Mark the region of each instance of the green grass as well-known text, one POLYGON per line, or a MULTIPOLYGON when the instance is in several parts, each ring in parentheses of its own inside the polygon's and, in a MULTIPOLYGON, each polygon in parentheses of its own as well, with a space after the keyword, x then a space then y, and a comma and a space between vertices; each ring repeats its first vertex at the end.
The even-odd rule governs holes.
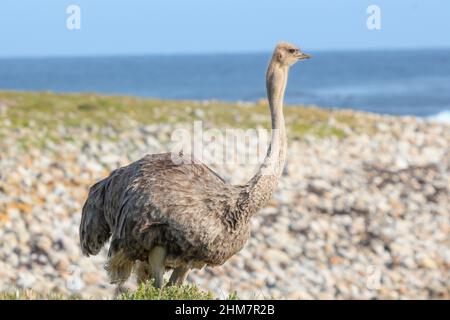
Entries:
MULTIPOLYGON (((110 96, 87 93, 81 94, 57 94, 46 92, 24 92, 2 91, 0 95, 0 106, 6 106, 0 113, 0 136, 6 136, 10 130, 20 129, 22 135, 19 144, 25 148, 30 145, 44 147, 47 140, 58 144, 70 138, 66 134, 63 138, 57 129, 63 127, 67 129, 76 128, 86 130, 93 127, 99 128, 107 126, 119 131, 141 124, 182 123, 191 123, 195 120, 204 120, 209 127, 226 128, 253 128, 257 126, 265 128, 270 128, 270 121, 267 103, 241 104, 212 101, 205 102, 197 101, 182 101, 147 99, 125 96, 110 96)), ((370 121, 353 112, 328 110, 315 107, 295 106, 289 106, 285 108, 286 125, 290 139, 301 138, 308 134, 321 138, 332 136, 343 139, 346 135, 346 129, 368 132, 373 125, 370 121)), ((92 138, 106 138, 98 136, 94 132, 92 138)))
MULTIPOLYGON (((214 300, 218 299, 213 293, 201 289, 193 284, 185 284, 181 286, 166 286, 161 289, 156 289, 150 282, 145 284, 141 284, 136 290, 131 292, 128 291, 115 298, 119 300, 214 300)), ((0 293, 0 300, 78 300, 82 299, 80 296, 76 295, 67 296, 56 293, 44 294, 38 293, 32 290, 16 290, 15 292, 5 293, 0 293)), ((234 292, 229 295, 225 300, 239 300, 238 294, 234 292)))
POLYGON ((123 293, 118 299, 121 300, 214 300, 214 296, 211 292, 202 290, 196 286, 191 284, 187 284, 180 286, 166 286, 161 289, 156 288, 150 283, 142 284, 138 287, 136 291, 123 293))
POLYGON ((8 292, 0 293, 0 300, 80 300, 82 296, 76 295, 72 295, 66 296, 61 294, 55 293, 44 294, 33 291, 34 290, 17 290, 14 292, 8 292))

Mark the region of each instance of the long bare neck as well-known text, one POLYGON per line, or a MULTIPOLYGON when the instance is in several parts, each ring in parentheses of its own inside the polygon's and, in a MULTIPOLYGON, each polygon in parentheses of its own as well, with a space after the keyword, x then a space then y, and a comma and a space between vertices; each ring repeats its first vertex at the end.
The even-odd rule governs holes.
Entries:
POLYGON ((286 156, 287 142, 283 111, 283 101, 288 75, 288 66, 284 66, 279 64, 274 57, 269 65, 266 76, 266 86, 271 115, 272 127, 271 141, 264 161, 255 175, 245 186, 244 199, 241 205, 241 210, 245 217, 250 217, 268 203, 278 183, 278 180, 282 173, 284 167, 286 156))

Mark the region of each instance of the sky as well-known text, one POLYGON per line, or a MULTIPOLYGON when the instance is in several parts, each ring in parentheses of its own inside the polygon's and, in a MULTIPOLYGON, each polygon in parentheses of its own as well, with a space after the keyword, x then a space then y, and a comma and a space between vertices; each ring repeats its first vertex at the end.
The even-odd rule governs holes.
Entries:
POLYGON ((69 56, 92 55, 161 54, 250 52, 268 51, 281 39, 300 45, 304 50, 339 50, 429 48, 450 47, 450 0, 342 0, 338 1, 322 0, 124 0, 1 0, 0 5, 0 56, 69 56), (368 16, 366 10, 369 5, 378 5, 381 15, 381 30, 368 30, 366 23, 368 16), (78 5, 80 9, 80 29, 69 30, 66 25, 69 16, 66 12, 68 5, 78 5))

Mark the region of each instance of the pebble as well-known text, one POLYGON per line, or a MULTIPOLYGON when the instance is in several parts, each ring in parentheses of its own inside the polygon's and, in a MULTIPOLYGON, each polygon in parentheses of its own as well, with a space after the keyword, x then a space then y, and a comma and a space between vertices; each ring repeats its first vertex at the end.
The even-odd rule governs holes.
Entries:
MULTIPOLYGON (((365 134, 349 129, 345 138, 307 136, 289 142, 287 166, 271 201, 252 221, 252 236, 242 251, 222 266, 191 272, 188 279, 224 297, 230 292, 237 291, 241 298, 338 299, 450 299, 450 248, 449 244, 450 220, 450 126, 417 120, 411 117, 393 117, 354 113, 363 121, 368 118, 377 123, 375 133, 365 134), (373 289, 374 277, 380 276, 380 289, 373 289)), ((0 156, 0 291, 14 287, 39 289, 81 294, 85 297, 111 298, 114 288, 108 282, 104 268, 106 249, 95 257, 83 257, 79 246, 78 231, 81 209, 90 186, 113 170, 138 159, 148 153, 165 151, 174 128, 182 128, 183 124, 142 125, 130 119, 127 129, 83 125, 77 128, 57 127, 64 144, 48 143, 46 151, 31 145, 26 153, 17 147, 26 135, 41 135, 35 130, 13 128, 6 118, 0 128, 0 133, 5 133, 0 156)), ((210 165, 229 181, 238 184, 245 183, 257 167, 253 164, 210 165)), ((191 109, 196 118, 207 118, 203 110, 191 109)), ((237 150, 245 150, 245 146, 237 144, 237 150)))

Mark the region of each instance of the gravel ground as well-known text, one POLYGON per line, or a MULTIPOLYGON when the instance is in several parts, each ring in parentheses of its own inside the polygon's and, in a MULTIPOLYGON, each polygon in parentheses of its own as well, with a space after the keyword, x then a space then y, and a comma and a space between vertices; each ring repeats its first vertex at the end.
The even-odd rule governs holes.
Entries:
MULTIPOLYGON (((244 249, 221 267, 196 270, 187 279, 222 297, 235 290, 240 297, 302 299, 419 298, 450 299, 450 126, 407 117, 394 117, 360 114, 359 117, 376 121, 376 130, 370 134, 356 133, 348 129, 344 138, 307 136, 290 141, 286 169, 271 203, 254 218, 251 238, 244 249)), ((175 126, 130 124, 133 129, 118 130, 111 127, 57 127, 63 142, 46 141, 44 146, 21 148, 21 139, 34 130, 39 135, 37 128, 13 128, 5 118, 1 127, 0 178, 0 292, 17 288, 32 288, 40 292, 57 291, 65 294, 74 293, 87 297, 107 298, 112 296, 113 288, 108 282, 103 267, 105 252, 94 258, 82 257, 78 243, 78 228, 82 206, 90 185, 116 167, 130 163, 148 153, 167 151, 169 138, 175 126)), ((253 175, 255 165, 228 165, 212 166, 232 183, 243 183, 253 175)), ((239 143, 238 151, 245 147, 239 143)))

